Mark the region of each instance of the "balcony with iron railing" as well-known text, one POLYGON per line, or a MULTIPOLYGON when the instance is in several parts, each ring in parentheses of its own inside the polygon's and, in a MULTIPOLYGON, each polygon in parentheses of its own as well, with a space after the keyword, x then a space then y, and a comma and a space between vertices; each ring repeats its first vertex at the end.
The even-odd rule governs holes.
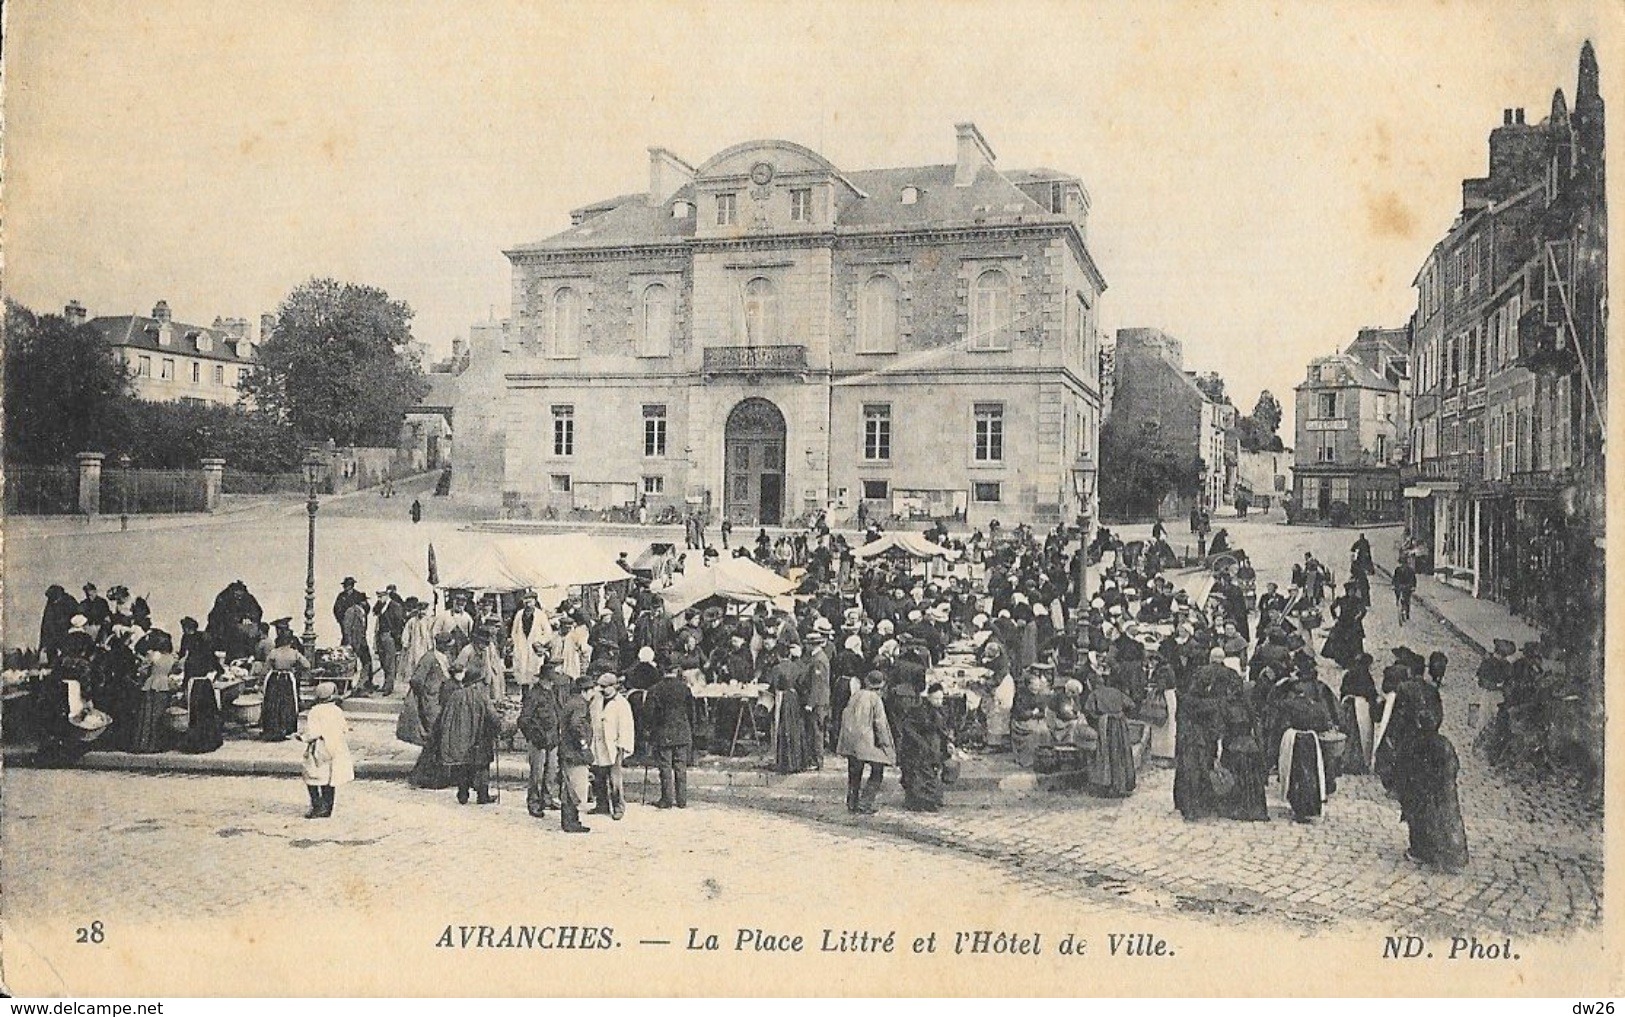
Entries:
POLYGON ((784 374, 802 374, 808 371, 807 347, 803 345, 768 345, 764 346, 714 346, 703 349, 702 371, 705 376, 742 376, 784 374))

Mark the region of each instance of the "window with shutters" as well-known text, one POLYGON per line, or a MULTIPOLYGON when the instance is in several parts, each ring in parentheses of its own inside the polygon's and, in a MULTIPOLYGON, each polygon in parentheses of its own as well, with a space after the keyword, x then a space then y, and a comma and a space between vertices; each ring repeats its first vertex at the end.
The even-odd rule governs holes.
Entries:
POLYGON ((729 226, 737 224, 737 195, 733 193, 723 193, 716 196, 716 224, 720 226, 729 226))

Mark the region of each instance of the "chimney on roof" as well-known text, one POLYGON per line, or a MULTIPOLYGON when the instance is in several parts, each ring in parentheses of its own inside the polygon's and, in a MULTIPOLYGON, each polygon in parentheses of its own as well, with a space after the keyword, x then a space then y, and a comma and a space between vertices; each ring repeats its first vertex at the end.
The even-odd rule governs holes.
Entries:
POLYGON ((63 316, 70 326, 77 326, 85 323, 87 315, 86 309, 76 298, 68 302, 63 311, 63 316))
POLYGON ((1503 108, 1503 126, 1510 126, 1513 122, 1513 110, 1510 108, 1503 108))
POLYGON ((972 185, 982 167, 993 168, 996 157, 985 139, 974 123, 956 123, 956 159, 954 183, 955 187, 967 187, 972 185))
POLYGON ((683 187, 694 180, 695 169, 665 148, 651 146, 648 150, 650 162, 649 203, 654 206, 662 204, 683 187))
POLYGON ((259 342, 263 344, 269 339, 276 326, 276 316, 268 313, 262 313, 259 318, 259 342))
POLYGON ((151 317, 161 323, 168 323, 172 320, 171 312, 166 300, 160 299, 155 305, 152 310, 151 317))
POLYGON ((1519 125, 1525 124, 1525 108, 1515 108, 1514 113, 1515 123, 1519 125))

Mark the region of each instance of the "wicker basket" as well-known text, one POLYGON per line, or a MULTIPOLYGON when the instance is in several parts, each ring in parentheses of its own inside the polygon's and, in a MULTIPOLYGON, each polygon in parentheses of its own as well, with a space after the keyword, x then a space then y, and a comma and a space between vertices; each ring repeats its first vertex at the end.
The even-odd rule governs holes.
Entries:
POLYGON ((189 709, 184 706, 171 706, 165 710, 164 719, 165 726, 172 732, 178 734, 185 734, 189 729, 189 709))

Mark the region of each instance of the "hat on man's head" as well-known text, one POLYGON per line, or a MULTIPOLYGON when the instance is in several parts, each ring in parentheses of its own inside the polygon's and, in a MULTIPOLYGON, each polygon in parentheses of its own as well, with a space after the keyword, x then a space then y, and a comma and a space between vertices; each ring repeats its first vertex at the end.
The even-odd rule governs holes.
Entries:
POLYGON ((1495 638, 1493 641, 1493 649, 1495 653, 1509 655, 1517 651, 1516 645, 1513 641, 1502 638, 1495 638))
POLYGON ((88 618, 81 614, 75 614, 70 620, 70 625, 76 628, 83 627, 89 624, 88 618))
POLYGON ((86 592, 94 592, 97 590, 97 586, 92 582, 86 582, 82 588, 86 592))
POLYGON ((331 682, 321 682, 316 685, 313 691, 314 698, 319 702, 326 701, 330 701, 336 698, 337 694, 337 689, 335 684, 331 682))
POLYGON ((612 672, 606 671, 597 676, 596 684, 601 687, 610 687, 618 685, 620 681, 619 677, 612 672))
POLYGON ((356 579, 352 576, 346 576, 341 582, 341 586, 348 588, 356 585, 356 579))
POLYGON ((656 655, 654 649, 650 646, 643 646, 638 650, 637 657, 640 662, 647 663, 653 663, 656 655))

